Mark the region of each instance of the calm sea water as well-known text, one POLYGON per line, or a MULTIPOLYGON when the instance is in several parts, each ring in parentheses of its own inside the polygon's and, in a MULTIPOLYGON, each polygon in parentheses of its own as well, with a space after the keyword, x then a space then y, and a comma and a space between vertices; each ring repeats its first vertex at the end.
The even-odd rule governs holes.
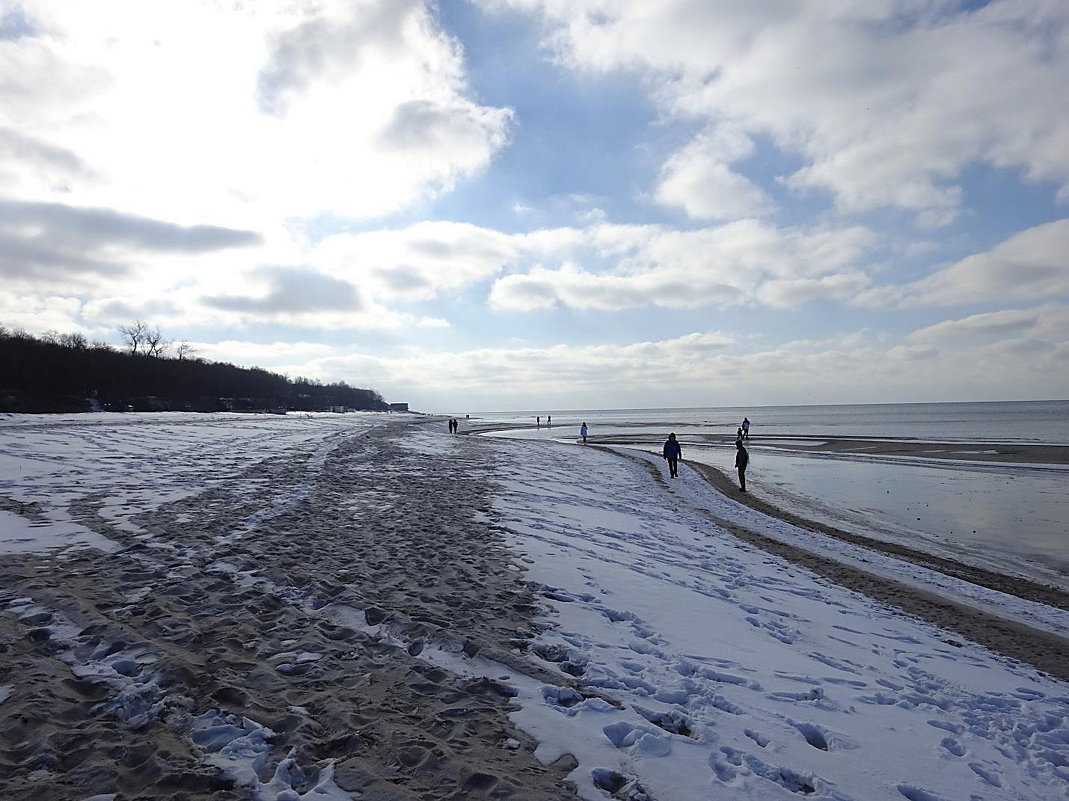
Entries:
POLYGON ((662 423, 695 426, 733 433, 745 416, 753 424, 753 434, 823 436, 910 437, 926 440, 1026 442, 1069 444, 1069 400, 1053 401, 834 405, 747 407, 697 407, 693 408, 574 410, 535 410, 481 413, 473 416, 482 420, 506 423, 534 423, 537 415, 545 422, 547 414, 552 416, 555 425, 578 425, 585 420, 590 427, 616 428, 662 423))
POLYGON ((761 436, 908 438, 926 441, 1069 444, 1069 401, 1017 402, 607 410, 497 412, 473 415, 473 423, 522 426, 502 435, 574 443, 580 423, 586 421, 592 435, 626 434, 641 439, 633 447, 658 452, 668 430, 675 430, 684 446, 684 458, 707 463, 733 474, 734 447, 705 443, 699 434, 733 434, 745 415, 752 422, 748 490, 804 517, 1015 575, 1020 575, 1069 590, 1069 469, 1063 466, 946 462, 917 459, 888 459, 864 454, 838 455, 781 451, 773 441, 763 445, 761 436), (546 414, 553 416, 553 428, 546 428, 546 414), (541 428, 534 427, 536 415, 541 417, 541 428))

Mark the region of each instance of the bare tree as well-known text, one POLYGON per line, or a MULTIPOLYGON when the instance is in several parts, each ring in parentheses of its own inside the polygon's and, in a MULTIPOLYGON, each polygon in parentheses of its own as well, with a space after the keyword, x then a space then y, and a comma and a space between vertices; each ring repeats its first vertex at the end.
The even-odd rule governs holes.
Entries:
POLYGON ((72 349, 81 350, 87 349, 89 344, 87 339, 82 333, 76 332, 63 334, 58 337, 58 344, 72 349))
POLYGON ((192 345, 187 341, 178 342, 174 347, 174 351, 177 359, 182 360, 193 357, 196 352, 192 345))
POLYGON ((136 320, 133 325, 119 327, 119 331, 123 338, 124 343, 130 348, 130 352, 135 354, 142 350, 146 343, 146 339, 149 332, 148 324, 140 320, 136 320))
POLYGON ((150 356, 159 357, 163 356, 170 347, 171 342, 165 339, 159 327, 157 326, 153 328, 146 330, 144 341, 145 352, 150 356))

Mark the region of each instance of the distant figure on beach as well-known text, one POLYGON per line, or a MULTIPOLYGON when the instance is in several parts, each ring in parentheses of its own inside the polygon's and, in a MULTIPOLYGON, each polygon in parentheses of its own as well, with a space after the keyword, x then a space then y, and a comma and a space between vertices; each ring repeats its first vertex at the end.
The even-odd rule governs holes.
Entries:
POLYGON ((456 434, 458 431, 459 422, 455 418, 451 418, 449 422, 449 430, 451 434, 456 434))
POLYGON ((540 416, 537 416, 536 419, 536 427, 540 428, 541 420, 540 416))
POLYGON ((741 440, 743 437, 743 430, 741 426, 737 429, 737 440, 741 440))
POLYGON ((453 427, 453 434, 457 434, 459 430, 459 422, 455 417, 452 421, 453 427))
POLYGON ((735 442, 737 450, 735 465, 737 469, 740 482, 740 487, 742 492, 746 492, 745 474, 748 464, 749 457, 746 448, 743 446, 741 438, 735 442))
POLYGON ((552 421, 551 415, 547 415, 547 427, 551 427, 551 419, 552 421))
POLYGON ((741 426, 742 430, 742 438, 749 440, 748 439, 748 435, 750 427, 750 421, 745 416, 741 426))
POLYGON ((681 457, 682 453, 680 444, 677 440, 674 432, 669 434, 668 438, 663 447, 663 457, 667 460, 670 472, 670 477, 677 478, 678 461, 681 457))
POLYGON ((583 422, 580 429, 580 434, 582 438, 583 444, 587 444, 587 440, 588 430, 587 423, 583 422))

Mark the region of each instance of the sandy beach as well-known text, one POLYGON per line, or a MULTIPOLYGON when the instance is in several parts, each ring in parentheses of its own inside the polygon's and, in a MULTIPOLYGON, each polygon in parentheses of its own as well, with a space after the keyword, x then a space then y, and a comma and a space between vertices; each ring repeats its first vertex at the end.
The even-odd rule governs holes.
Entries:
MULTIPOLYGON (((452 459, 433 471, 412 462, 434 458, 393 446, 394 427, 381 427, 332 451, 314 489, 297 504, 244 534, 233 529, 305 478, 305 463, 265 461, 210 491, 136 521, 149 537, 108 526, 91 498, 78 510, 81 521, 122 545, 120 554, 81 549, 61 558, 6 557, 0 570, 0 608, 27 596, 49 611, 0 614, 0 685, 13 685, 0 728, 0 796, 11 801, 95 797, 200 799, 249 798, 249 792, 205 762, 185 732, 203 709, 219 709, 211 728, 240 726, 244 718, 270 723, 272 756, 291 763, 286 781, 308 791, 322 778, 310 766, 332 758, 336 785, 374 799, 480 798, 573 798, 562 780, 572 765, 543 766, 532 758, 533 743, 507 721, 509 689, 489 680, 459 680, 411 655, 427 640, 467 654, 517 650, 536 630, 531 623, 539 598, 518 576, 495 528, 486 521, 489 465, 452 459), (369 485, 380 504, 354 508, 349 498, 369 485), (412 644, 405 650, 377 634, 386 629, 412 644)), ((529 670, 566 686, 569 679, 532 663, 529 670)))
MULTIPOLYGON (((535 682, 553 696, 598 699, 602 694, 575 664, 538 641, 553 624, 552 602, 570 598, 528 577, 497 518, 498 447, 488 440, 439 434, 410 441, 411 423, 401 422, 334 437, 325 445, 260 459, 224 477, 200 475, 207 488, 120 520, 101 493, 82 495, 71 511, 79 523, 119 546, 110 552, 93 548, 4 556, 0 571, 0 797, 11 801, 153 799, 368 799, 400 801, 476 798, 559 799, 580 797, 569 776, 578 763, 568 752, 549 758, 513 719, 518 676, 535 682), (438 666, 454 659, 494 664, 500 677, 467 675, 438 666)), ((1069 643, 1061 636, 995 617, 775 542, 758 532, 711 515, 708 521, 754 547, 1063 680, 1069 680, 1069 643)), ((1069 600, 1055 590, 927 559, 926 566, 1065 611, 1069 600)), ((49 510, 24 499, 5 496, 2 509, 34 526, 49 526, 49 510)), ((609 798, 652 798, 617 780, 597 778, 593 782, 609 798)), ((727 477, 703 467, 704 479, 723 492, 731 489, 727 477)), ((651 491, 667 484, 663 472, 642 464, 651 491)), ((605 454, 595 457, 626 463, 624 456, 605 454)), ((609 692, 599 704, 620 707, 609 692)), ((734 776, 728 765, 717 776, 734 776)))

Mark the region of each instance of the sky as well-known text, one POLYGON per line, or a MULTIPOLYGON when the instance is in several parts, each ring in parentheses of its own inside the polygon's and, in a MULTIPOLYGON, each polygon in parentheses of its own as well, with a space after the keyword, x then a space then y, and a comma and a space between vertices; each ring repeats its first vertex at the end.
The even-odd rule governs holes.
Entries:
POLYGON ((389 401, 437 412, 1069 398, 1069 6, 1061 0, 824 0, 753 3, 723 0, 257 0, 0 1, 0 325, 37 334, 55 331, 122 346, 119 328, 140 319, 203 358, 376 389, 389 401))

